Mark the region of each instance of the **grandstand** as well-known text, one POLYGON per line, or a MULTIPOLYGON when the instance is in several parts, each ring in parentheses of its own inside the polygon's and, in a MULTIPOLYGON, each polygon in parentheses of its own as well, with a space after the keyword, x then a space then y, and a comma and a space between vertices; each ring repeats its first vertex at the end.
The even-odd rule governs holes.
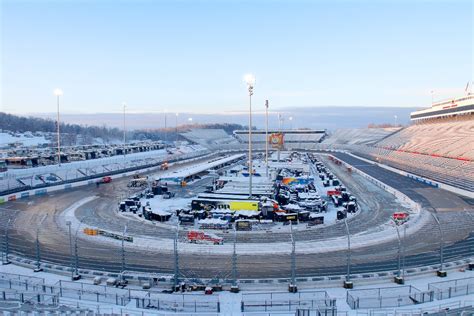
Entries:
POLYGON ((474 105, 468 102, 474 102, 474 96, 469 96, 449 101, 449 111, 445 108, 446 102, 435 103, 431 109, 426 109, 414 112, 411 116, 413 124, 405 128, 400 129, 381 137, 380 132, 374 129, 367 129, 363 131, 357 129, 341 132, 337 131, 322 144, 329 148, 346 149, 366 158, 380 162, 419 176, 469 191, 474 193, 474 105), (464 103, 458 106, 457 100, 464 103))
POLYGON ((98 177, 147 168, 160 165, 164 161, 171 161, 195 157, 209 153, 209 151, 199 145, 190 145, 174 148, 135 153, 124 156, 120 156, 100 158, 86 161, 76 161, 60 165, 53 165, 22 169, 11 169, 0 174, 0 195, 4 195, 16 192, 33 189, 42 188, 58 184, 70 184, 77 181, 90 180, 98 177))
POLYGON ((338 129, 331 133, 329 138, 326 139, 323 143, 328 146, 337 144, 352 145, 359 145, 363 144, 370 145, 375 143, 399 131, 402 128, 396 127, 392 128, 373 128, 365 129, 367 128, 355 129, 338 129))
POLYGON ((428 121, 424 121, 410 126, 400 131, 392 136, 380 141, 375 144, 376 147, 383 148, 411 153, 430 155, 448 158, 474 161, 474 146, 472 142, 468 142, 469 139, 473 140, 474 130, 474 119, 472 115, 460 116, 462 117, 433 119, 428 121))
POLYGON ((222 129, 192 129, 188 131, 180 134, 184 138, 193 143, 198 144, 206 148, 213 149, 218 148, 221 146, 230 146, 239 144, 238 140, 228 134, 222 129))

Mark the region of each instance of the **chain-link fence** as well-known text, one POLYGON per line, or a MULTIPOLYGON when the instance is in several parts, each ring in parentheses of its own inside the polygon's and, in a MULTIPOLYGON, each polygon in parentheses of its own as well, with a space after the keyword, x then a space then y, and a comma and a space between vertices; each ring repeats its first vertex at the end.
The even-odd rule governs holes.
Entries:
POLYGON ((428 286, 429 290, 434 291, 435 297, 439 300, 446 299, 454 297, 459 296, 474 294, 474 277, 466 278, 446 281, 430 283, 428 286))
POLYGON ((276 292, 266 293, 257 292, 255 293, 246 293, 242 295, 241 310, 243 312, 283 312, 281 311, 294 312, 305 309, 309 310, 318 311, 322 315, 337 315, 336 300, 331 298, 326 291, 305 291, 297 293, 276 292))
POLYGON ((346 301, 349 306, 354 309, 384 308, 389 307, 398 307, 419 304, 433 301, 434 295, 433 291, 421 291, 415 287, 411 286, 402 286, 400 287, 378 288, 355 290, 348 291, 346 301))

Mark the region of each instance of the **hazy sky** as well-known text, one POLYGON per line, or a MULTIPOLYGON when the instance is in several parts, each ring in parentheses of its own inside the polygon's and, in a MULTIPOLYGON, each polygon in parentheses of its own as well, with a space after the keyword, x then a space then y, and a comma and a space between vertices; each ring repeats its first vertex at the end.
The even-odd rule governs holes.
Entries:
POLYGON ((430 90, 434 90, 436 99, 461 94, 467 81, 471 80, 474 72, 473 51, 473 0, 421 1, 257 1, 177 1, 63 0, 47 1, 0 0, 2 21, 1 108, 8 112, 53 112, 56 108, 53 88, 63 88, 62 109, 66 112, 120 112, 122 101, 127 101, 130 111, 166 111, 207 112, 242 111, 247 109, 246 89, 241 76, 252 71, 257 77, 254 99, 255 110, 262 110, 264 99, 269 98, 272 108, 297 106, 350 105, 379 106, 428 106, 431 100, 430 90))

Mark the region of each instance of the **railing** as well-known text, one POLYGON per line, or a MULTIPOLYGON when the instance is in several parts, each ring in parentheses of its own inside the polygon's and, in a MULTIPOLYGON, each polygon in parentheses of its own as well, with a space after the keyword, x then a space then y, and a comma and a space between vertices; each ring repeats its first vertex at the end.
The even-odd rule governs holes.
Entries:
POLYGON ((387 307, 398 307, 424 303, 433 301, 434 296, 432 291, 422 291, 412 286, 403 286, 401 287, 377 288, 357 290, 352 290, 347 292, 346 301, 349 306, 353 309, 386 308, 387 307))
POLYGON ((465 278, 447 281, 441 282, 430 283, 428 286, 429 290, 434 291, 435 297, 439 300, 446 299, 459 296, 474 294, 474 277, 469 278, 465 278))

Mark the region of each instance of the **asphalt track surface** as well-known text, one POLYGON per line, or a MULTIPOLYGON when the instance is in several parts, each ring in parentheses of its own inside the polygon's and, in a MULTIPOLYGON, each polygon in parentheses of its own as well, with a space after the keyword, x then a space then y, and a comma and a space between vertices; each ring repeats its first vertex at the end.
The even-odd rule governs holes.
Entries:
MULTIPOLYGON (((115 212, 116 206, 121 197, 132 194, 126 186, 129 179, 123 178, 98 188, 93 185, 40 197, 33 197, 5 204, 0 207, 2 218, 14 218, 13 224, 9 226, 10 253, 22 256, 34 261, 36 256, 36 228, 39 224, 40 258, 43 264, 74 265, 76 257, 79 269, 91 269, 103 271, 119 272, 122 268, 122 256, 121 247, 115 243, 103 244, 87 239, 77 239, 77 256, 71 257, 68 230, 59 220, 63 211, 77 201, 96 194, 98 198, 77 209, 76 217, 90 216, 83 221, 116 231, 121 231, 127 221, 129 235, 135 234, 173 238, 173 232, 168 229, 158 229, 154 226, 118 217, 115 212)), ((452 193, 431 187, 345 154, 337 152, 336 156, 368 174, 401 191, 431 211, 436 213, 442 224, 445 243, 444 254, 445 262, 461 259, 472 255, 474 248, 474 235, 472 231, 474 224, 473 206, 452 193)), ((393 211, 400 208, 391 195, 355 174, 350 174, 328 161, 324 162, 358 198, 362 209, 361 214, 350 220, 351 234, 361 233, 385 222, 393 211)), ((439 264, 439 231, 435 221, 431 219, 419 231, 404 238, 405 254, 403 262, 406 269, 423 266, 439 264)), ((381 271, 396 270, 398 266, 398 244, 396 240, 353 249, 351 253, 352 262, 351 273, 361 274, 381 271)), ((198 255, 178 251, 179 273, 186 278, 217 278, 226 279, 231 277, 232 256, 213 253, 198 255)), ((239 278, 288 278, 291 273, 291 258, 289 254, 277 254, 238 255, 237 266, 239 278)), ((343 275, 347 272, 346 260, 348 251, 330 251, 326 253, 296 254, 296 277, 335 275, 343 275)), ((125 267, 127 271, 173 274, 176 257, 168 251, 144 251, 127 244, 125 248, 125 267)), ((331 237, 345 236, 343 222, 331 226, 295 233, 297 249, 299 241, 320 240, 331 237)), ((257 243, 290 240, 289 234, 284 232, 238 234, 237 247, 245 247, 245 243, 257 243)), ((204 178, 186 188, 177 190, 179 196, 185 196, 202 191, 210 182, 212 178, 204 178)), ((7 221, 1 221, 0 232, 4 232, 7 221)), ((222 232, 227 243, 234 238, 222 232)), ((4 246, 5 234, 0 233, 0 242, 4 246)))

